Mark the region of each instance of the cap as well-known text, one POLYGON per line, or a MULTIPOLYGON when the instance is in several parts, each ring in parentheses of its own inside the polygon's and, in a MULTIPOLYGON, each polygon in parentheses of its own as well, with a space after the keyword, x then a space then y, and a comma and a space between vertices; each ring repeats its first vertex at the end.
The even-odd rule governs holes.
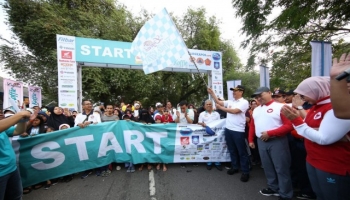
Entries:
POLYGON ((281 89, 277 88, 279 89, 277 89, 273 92, 272 96, 280 96, 285 95, 285 91, 281 89))
POLYGON ((157 103, 156 103, 155 107, 163 107, 163 105, 159 102, 157 103))
POLYGON ((3 110, 3 114, 4 114, 8 111, 12 112, 14 114, 17 112, 13 109, 12 105, 11 107, 6 108, 3 110))
POLYGON ((264 92, 268 92, 271 90, 267 87, 261 87, 257 89, 252 96, 252 97, 256 97, 255 96, 260 94, 264 92))
POLYGON ((244 86, 240 85, 238 85, 234 88, 230 88, 231 91, 236 90, 244 91, 245 90, 244 86))
POLYGON ((27 108, 26 111, 28 111, 32 114, 34 114, 34 110, 30 108, 27 108))
POLYGON ((287 95, 294 95, 294 89, 292 89, 288 91, 284 94, 287 95))

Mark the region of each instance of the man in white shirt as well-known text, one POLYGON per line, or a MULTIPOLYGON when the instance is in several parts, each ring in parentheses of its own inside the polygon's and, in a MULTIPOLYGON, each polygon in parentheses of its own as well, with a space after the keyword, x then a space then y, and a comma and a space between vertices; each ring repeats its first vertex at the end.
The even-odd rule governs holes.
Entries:
POLYGON ((188 124, 192 124, 194 119, 194 114, 193 110, 189 109, 188 110, 188 105, 187 101, 182 101, 179 103, 180 109, 180 111, 178 111, 177 109, 176 114, 174 119, 175 123, 188 124))
POLYGON ((227 114, 225 133, 225 138, 228 149, 230 153, 231 161, 232 168, 226 172, 227 174, 232 175, 238 172, 239 167, 239 163, 242 173, 240 180, 243 182, 247 182, 249 179, 249 164, 250 164, 246 141, 245 130, 246 119, 245 114, 249 107, 249 102, 242 97, 244 92, 244 88, 242 85, 238 85, 238 86, 234 88, 229 88, 233 93, 234 100, 220 101, 215 95, 215 94, 211 88, 208 88, 208 92, 214 99, 216 104, 216 108, 228 113, 227 114))
MULTIPOLYGON (((193 110, 189 109, 188 110, 188 105, 187 101, 181 101, 179 104, 180 110, 181 111, 177 110, 175 115, 174 120, 175 123, 188 124, 192 124, 194 119, 194 114, 193 110)), ((181 168, 185 168, 187 166, 183 163, 180 163, 181 168)), ((193 165, 197 166, 199 165, 195 164, 193 165)))
MULTIPOLYGON (((202 127, 206 127, 208 123, 209 123, 216 120, 220 120, 220 114, 217 112, 213 110, 213 105, 212 100, 209 100, 209 99, 205 101, 204 105, 205 111, 201 112, 199 116, 198 123, 198 124, 204 126, 202 127)), ((222 167, 220 163, 221 162, 215 162, 215 167, 220 171, 222 171, 222 167)), ((209 162, 207 164, 207 169, 210 170, 212 169, 212 164, 213 163, 209 162)))
MULTIPOLYGON (((93 111, 91 101, 87 100, 85 100, 82 102, 83 112, 78 114, 75 119, 75 126, 79 126, 80 128, 84 128, 92 124, 100 123, 101 121, 101 117, 98 113, 93 111)), ((81 177, 83 179, 87 178, 92 172, 91 170, 86 170, 88 171, 84 171, 81 177)))
POLYGON ((267 182, 268 188, 260 190, 260 193, 265 196, 280 196, 280 199, 288 200, 293 198, 293 190, 290 172, 291 158, 288 141, 287 134, 293 130, 293 127, 291 123, 285 116, 281 114, 281 109, 284 105, 273 100, 270 89, 266 87, 261 87, 254 92, 255 99, 259 102, 261 106, 256 107, 253 112, 249 129, 249 144, 251 148, 255 148, 255 145, 253 141, 255 136, 258 138, 257 141, 259 151, 267 182))
POLYGON ((99 123, 101 122, 101 118, 99 114, 95 112, 93 112, 92 105, 91 101, 87 100, 85 100, 82 102, 83 112, 78 114, 75 119, 75 125, 73 126, 78 126, 81 128, 83 128, 91 124, 95 123, 99 123))

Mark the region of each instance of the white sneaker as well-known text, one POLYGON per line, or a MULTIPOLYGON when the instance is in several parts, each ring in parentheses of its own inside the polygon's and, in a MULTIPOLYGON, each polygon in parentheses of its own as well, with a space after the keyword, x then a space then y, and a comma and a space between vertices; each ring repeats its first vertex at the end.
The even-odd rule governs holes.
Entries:
POLYGON ((121 170, 121 168, 122 167, 118 166, 116 168, 117 171, 121 170))

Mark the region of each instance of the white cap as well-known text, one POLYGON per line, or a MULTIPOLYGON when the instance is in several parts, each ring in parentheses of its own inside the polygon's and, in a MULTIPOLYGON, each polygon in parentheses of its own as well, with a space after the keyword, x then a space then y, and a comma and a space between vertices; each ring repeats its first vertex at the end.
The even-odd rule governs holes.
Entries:
POLYGON ((162 106, 164 106, 159 102, 155 104, 155 107, 162 106))
POLYGON ((25 109, 30 112, 32 115, 34 113, 33 109, 29 108, 25 109))

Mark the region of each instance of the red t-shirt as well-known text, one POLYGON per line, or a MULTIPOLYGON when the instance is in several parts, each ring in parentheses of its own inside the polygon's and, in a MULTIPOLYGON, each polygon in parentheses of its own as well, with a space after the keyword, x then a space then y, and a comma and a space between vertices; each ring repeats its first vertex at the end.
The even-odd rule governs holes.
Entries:
MULTIPOLYGON (((316 168, 326 172, 335 174, 340 175, 345 175, 350 173, 350 142, 344 142, 340 141, 329 145, 320 145, 309 140, 305 138, 305 146, 307 153, 307 160, 309 164, 316 168)), ((307 114, 304 121, 309 127, 314 128, 319 128, 324 116, 328 111, 332 109, 331 103, 326 103, 313 106, 307 114)), ((299 125, 303 123, 302 118, 298 118, 292 121, 294 125, 299 125)), ((335 124, 329 124, 329 126, 338 126, 335 124)), ((324 98, 318 102, 326 100, 324 98)), ((332 134, 331 132, 328 134, 332 134)))
POLYGON ((162 115, 161 118, 161 122, 164 123, 169 122, 167 123, 171 122, 174 122, 171 115, 165 116, 166 115, 162 115))

